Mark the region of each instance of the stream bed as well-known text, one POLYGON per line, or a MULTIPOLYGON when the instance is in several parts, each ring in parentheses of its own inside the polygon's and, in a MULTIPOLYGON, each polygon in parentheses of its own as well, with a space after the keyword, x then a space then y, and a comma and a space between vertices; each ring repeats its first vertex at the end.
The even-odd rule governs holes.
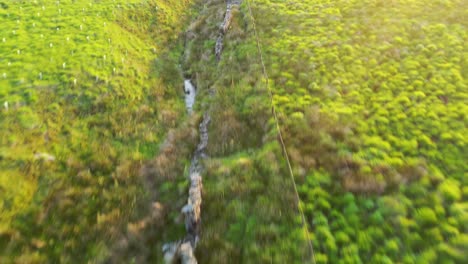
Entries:
MULTIPOLYGON (((184 238, 175 242, 167 243, 163 245, 164 258, 166 263, 172 263, 179 261, 184 264, 196 264, 197 262, 194 252, 199 240, 201 225, 202 184, 202 171, 203 173, 202 159, 207 158, 206 150, 208 143, 208 126, 211 120, 208 110, 204 114, 201 122, 199 125, 199 142, 192 157, 188 175, 189 185, 189 190, 187 204, 180 210, 184 216, 186 233, 184 238)), ((219 34, 216 40, 215 47, 215 55, 218 62, 220 60, 223 48, 224 37, 228 32, 233 15, 232 8, 240 5, 241 0, 228 0, 223 21, 220 26, 219 34)), ((193 84, 191 79, 184 79, 185 104, 188 114, 192 115, 193 111, 193 107, 196 101, 197 89, 193 84)))

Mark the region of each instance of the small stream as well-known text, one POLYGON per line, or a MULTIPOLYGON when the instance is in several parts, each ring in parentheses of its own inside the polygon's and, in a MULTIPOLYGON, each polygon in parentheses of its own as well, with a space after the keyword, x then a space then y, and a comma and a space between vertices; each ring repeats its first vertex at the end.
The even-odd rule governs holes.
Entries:
MULTIPOLYGON (((203 168, 201 160, 207 157, 206 150, 208 143, 208 126, 211 120, 208 111, 204 113, 203 118, 199 126, 199 142, 193 155, 189 171, 188 179, 190 183, 187 204, 181 210, 185 220, 186 235, 183 239, 175 242, 168 243, 163 245, 164 258, 166 263, 172 263, 179 261, 184 264, 196 264, 197 262, 194 252, 199 239, 201 226, 202 183, 202 176, 203 168)), ((223 47, 224 37, 228 30, 233 17, 232 8, 240 5, 241 0, 228 0, 226 8, 225 16, 221 25, 218 37, 215 46, 215 54, 218 62, 220 60, 223 47)), ((193 107, 196 101, 197 89, 193 84, 191 79, 184 79, 185 102, 187 111, 190 116, 193 112, 193 107)))
POLYGON ((227 0, 226 12, 225 13, 224 19, 222 23, 219 28, 219 31, 215 46, 215 54, 217 61, 220 61, 224 43, 224 38, 228 31, 232 21, 233 17, 232 10, 234 6, 239 6, 241 2, 241 0, 227 0))
MULTIPOLYGON (((202 186, 202 177, 201 175, 203 168, 200 160, 206 157, 206 149, 208 142, 208 126, 211 120, 209 114, 205 113, 199 127, 200 139, 192 158, 188 178, 190 184, 187 203, 180 211, 184 215, 185 223, 186 235, 184 239, 175 242, 164 244, 163 247, 164 256, 166 263, 172 263, 176 260, 180 260, 181 263, 192 264, 196 264, 197 261, 194 255, 194 251, 199 240, 201 220, 202 186)), ((196 89, 190 79, 184 79, 184 86, 186 109, 191 116, 196 97, 196 89)))
POLYGON ((188 113, 191 114, 193 110, 193 106, 195 102, 196 94, 196 90, 190 79, 185 79, 184 82, 185 102, 188 113))
MULTIPOLYGON (((206 157, 206 150, 208 142, 208 126, 211 120, 209 114, 205 113, 199 127, 199 141, 192 158, 188 178, 190 184, 187 203, 180 211, 184 215, 185 223, 186 235, 184 239, 175 242, 169 243, 163 245, 163 250, 166 263, 173 263, 175 259, 180 259, 181 263, 192 264, 196 264, 197 261, 194 255, 194 251, 199 240, 201 220, 202 186, 202 177, 201 175, 203 168, 200 160, 206 157)), ((187 110, 190 116, 193 111, 193 107, 196 100, 196 89, 190 79, 184 79, 185 102, 187 110)))

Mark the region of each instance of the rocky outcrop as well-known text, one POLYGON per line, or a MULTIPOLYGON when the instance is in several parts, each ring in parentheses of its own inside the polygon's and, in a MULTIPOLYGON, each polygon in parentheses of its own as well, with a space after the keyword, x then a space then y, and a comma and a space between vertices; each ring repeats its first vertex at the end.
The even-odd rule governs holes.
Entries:
POLYGON ((201 174, 202 170, 201 159, 206 158, 206 150, 208 142, 208 126, 211 120, 209 114, 206 112, 199 127, 200 135, 200 141, 194 153, 189 171, 189 182, 190 180, 189 196, 186 204, 181 211, 183 213, 185 220, 186 236, 183 240, 166 244, 163 247, 164 256, 166 263, 173 263, 177 261, 181 261, 181 263, 192 264, 197 262, 194 256, 194 251, 198 242, 200 233, 201 223, 202 186, 202 178, 201 174))
POLYGON ((179 262, 183 264, 197 264, 197 261, 194 255, 194 249, 191 244, 192 243, 188 242, 179 241, 174 243, 169 244, 165 244, 163 247, 164 257, 165 262, 168 263, 177 263, 179 262))
POLYGON ((215 48, 215 54, 218 62, 220 60, 224 42, 224 37, 228 31, 233 18, 233 8, 238 8, 241 2, 240 0, 228 0, 225 14, 224 19, 221 25, 220 26, 219 34, 216 41, 215 48))

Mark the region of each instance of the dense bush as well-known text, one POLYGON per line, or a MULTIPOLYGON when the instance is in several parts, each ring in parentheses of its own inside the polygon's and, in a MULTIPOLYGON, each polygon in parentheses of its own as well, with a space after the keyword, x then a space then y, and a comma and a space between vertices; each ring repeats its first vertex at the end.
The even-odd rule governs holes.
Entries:
MULTIPOLYGON (((68 263, 101 262, 110 255, 113 244, 125 229, 148 212, 149 200, 156 192, 161 202, 179 196, 177 182, 182 176, 164 185, 157 185, 150 196, 143 187, 146 182, 139 175, 142 162, 155 156, 162 139, 169 129, 177 127, 185 112, 180 90, 173 84, 183 82, 180 72, 171 76, 171 83, 162 78, 176 61, 169 56, 171 48, 180 50, 180 46, 173 47, 187 19, 186 11, 192 1, 70 1, 4 1, 0 8, 0 137, 0 263, 42 263, 61 262, 68 263), (158 65, 166 65, 165 72, 158 65)), ((181 171, 186 164, 188 157, 179 157, 181 171)))
POLYGON ((402 262, 407 263, 462 263, 466 256, 467 249, 462 240, 467 231, 466 226, 460 222, 466 215, 460 200, 467 201, 461 192, 466 184, 466 137, 462 136, 466 131, 466 100, 467 96, 465 44, 467 40, 466 1, 279 1, 262 0, 253 2, 253 9, 263 45, 275 105, 281 115, 284 132, 297 177, 301 184, 300 189, 320 263, 359 263, 366 260, 376 263, 402 262), (347 241, 346 246, 335 246, 338 241, 347 241))
MULTIPOLYGON (((407 263, 462 262, 466 257, 463 240, 466 233, 464 201, 466 197, 465 163, 466 139, 463 135, 466 129, 466 74, 465 43, 467 39, 464 1, 281 1, 260 0, 251 2, 264 52, 274 104, 279 114, 288 149, 293 165, 316 253, 316 260, 321 263, 360 263, 367 260, 373 263, 407 263)), ((222 20, 223 1, 209 1, 200 19, 190 27, 195 33, 188 44, 187 71, 197 78, 204 102, 210 102, 215 122, 211 126, 210 153, 214 156, 208 168, 209 177, 205 181, 205 213, 211 218, 204 223, 206 235, 201 242, 201 250, 216 250, 216 255, 204 256, 204 260, 218 261, 223 258, 237 259, 246 262, 268 262, 267 252, 273 248, 281 250, 273 241, 269 244, 257 243, 258 251, 247 250, 254 239, 242 235, 251 225, 244 214, 254 216, 259 230, 269 213, 248 211, 253 201, 262 196, 257 182, 267 176, 272 182, 262 182, 272 196, 286 195, 291 189, 277 190, 273 183, 278 173, 287 176, 278 146, 274 123, 268 110, 268 97, 263 83, 252 24, 245 0, 225 40, 225 49, 218 65, 212 55, 217 22, 222 20), (261 169, 254 171, 247 165, 240 171, 235 161, 239 156, 262 157, 263 162, 278 169, 274 172, 261 169), (233 205, 238 214, 225 209, 226 202, 233 205), (249 120, 260 117, 255 127, 249 120), (214 97, 204 96, 214 90, 214 97), (223 244, 223 233, 229 234, 223 244)), ((259 199, 264 207, 276 206, 281 211, 281 203, 259 199)), ((294 244, 285 234, 281 237, 294 244)), ((300 262, 301 258, 287 260, 300 262)))

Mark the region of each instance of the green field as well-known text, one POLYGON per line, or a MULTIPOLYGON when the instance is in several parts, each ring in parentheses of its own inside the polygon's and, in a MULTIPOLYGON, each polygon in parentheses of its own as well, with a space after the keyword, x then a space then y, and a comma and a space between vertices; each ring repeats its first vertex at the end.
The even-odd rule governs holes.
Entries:
POLYGON ((3 106, 0 112, 0 262, 32 263, 37 262, 58 263, 97 261, 106 256, 110 243, 138 213, 139 200, 147 196, 138 175, 138 168, 143 161, 154 156, 167 131, 177 125, 185 114, 179 83, 182 79, 168 50, 168 44, 175 43, 187 20, 184 13, 191 1, 45 1, 4 1, 0 3, 0 97, 3 106))
POLYGON ((76 1, 0 1, 0 263, 162 263, 162 244, 183 237, 184 226, 179 213, 187 198, 188 183, 185 177, 197 138, 197 128, 202 112, 211 112, 208 149, 203 182, 202 231, 196 254, 199 263, 312 263, 307 237, 312 240, 315 263, 464 263, 468 258, 468 47, 468 2, 464 0, 244 0, 239 8, 234 8, 232 24, 224 40, 224 51, 218 63, 213 50, 226 7, 224 0, 76 1), (271 92, 293 170, 308 228, 301 226, 301 217, 272 114, 268 88, 271 92), (187 116, 183 103, 183 76, 192 78, 198 89, 194 116, 187 116), (249 5, 252 10, 268 78, 267 89, 249 5), (150 226, 146 222, 156 201, 161 209, 150 226))

